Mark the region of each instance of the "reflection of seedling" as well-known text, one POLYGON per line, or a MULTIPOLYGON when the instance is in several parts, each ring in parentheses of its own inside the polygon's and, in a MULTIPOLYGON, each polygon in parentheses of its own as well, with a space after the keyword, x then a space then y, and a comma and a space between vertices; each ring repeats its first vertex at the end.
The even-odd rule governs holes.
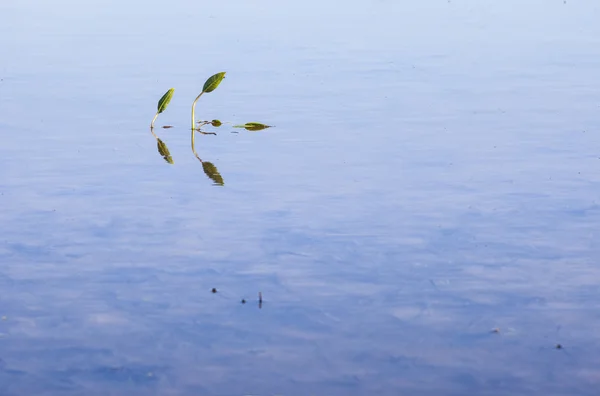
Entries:
POLYGON ((154 123, 160 113, 161 113, 166 109, 168 105, 171 100, 174 93, 174 88, 171 88, 162 96, 158 103, 157 110, 157 112, 154 117, 151 123, 151 127, 153 130, 154 126, 154 123))
POLYGON ((218 171, 215 165, 210 162, 206 161, 202 161, 201 160, 204 173, 217 185, 223 186, 224 185, 224 181, 222 177, 218 171))
MULTIPOLYGON (((192 140, 191 144, 193 153, 196 157, 201 163, 203 168, 204 173, 217 185, 222 186, 224 185, 224 181, 222 177, 218 171, 215 165, 210 162, 202 160, 199 156, 195 149, 194 133, 197 131, 192 130, 192 140)), ((215 134, 211 133, 203 132, 198 130, 198 132, 205 134, 215 134)))
POLYGON ((159 153, 165 160, 167 162, 170 164, 174 164, 174 162, 170 153, 165 143, 154 133, 153 128, 151 128, 150 131, 157 141, 157 148, 159 153))
POLYGON ((158 138, 157 139, 157 145, 159 153, 162 155, 166 162, 170 164, 174 164, 174 162, 170 153, 166 145, 163 141, 158 138))

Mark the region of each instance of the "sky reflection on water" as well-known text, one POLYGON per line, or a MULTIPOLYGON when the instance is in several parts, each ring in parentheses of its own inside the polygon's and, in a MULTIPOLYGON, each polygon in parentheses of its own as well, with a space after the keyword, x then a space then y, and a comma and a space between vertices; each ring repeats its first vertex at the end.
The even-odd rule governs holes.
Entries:
POLYGON ((0 395, 189 395, 443 395, 595 395, 598 388, 599 267, 598 219, 600 88, 600 28, 596 22, 600 4, 590 1, 457 1, 316 3, 241 2, 77 2, 65 0, 53 3, 35 2, 0 4, 0 53, 8 54, 0 67, 0 225, 0 395), (198 101, 197 118, 227 120, 215 136, 196 136, 199 156, 217 167, 226 184, 215 187, 189 149, 189 107, 208 76, 224 69, 229 74, 218 90, 198 101), (169 108, 158 118, 156 134, 168 146, 174 165, 157 155, 157 144, 147 127, 161 95, 171 86, 177 89, 169 108), (277 127, 253 132, 230 127, 252 120, 277 127), (261 309, 256 301, 259 290, 265 297, 261 309))

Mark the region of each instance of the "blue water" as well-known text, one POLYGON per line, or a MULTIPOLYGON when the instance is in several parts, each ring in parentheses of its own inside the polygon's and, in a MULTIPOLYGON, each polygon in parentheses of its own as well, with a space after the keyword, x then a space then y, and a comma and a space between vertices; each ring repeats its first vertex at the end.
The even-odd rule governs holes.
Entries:
POLYGON ((599 194, 600 188, 600 3, 591 0, 419 1, 278 2, 274 1, 29 1, 0 3, 0 395, 596 395, 600 384, 599 194), (207 78, 220 70, 228 73, 219 88, 198 100, 197 118, 227 122, 212 135, 196 135, 197 154, 217 167, 225 185, 215 187, 190 149, 190 106, 207 78), (177 90, 167 110, 159 116, 154 132, 168 147, 175 164, 165 163, 148 128, 160 96, 172 86, 177 90), (231 126, 253 121, 275 126, 255 133, 231 126))

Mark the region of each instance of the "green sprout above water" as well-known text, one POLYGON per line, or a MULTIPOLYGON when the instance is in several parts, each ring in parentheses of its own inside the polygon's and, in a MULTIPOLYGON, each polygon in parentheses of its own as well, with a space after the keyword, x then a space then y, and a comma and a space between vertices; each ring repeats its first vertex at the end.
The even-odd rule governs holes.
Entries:
POLYGON ((196 152, 195 147, 195 134, 196 130, 200 131, 200 128, 196 129, 195 112, 195 107, 196 103, 201 96, 205 93, 209 93, 215 90, 220 84, 225 77, 226 72, 220 72, 213 75, 207 79, 204 85, 201 93, 197 96, 192 105, 191 124, 191 144, 192 150, 196 157, 202 162, 196 152))
POLYGON ((174 88, 170 88, 160 99, 158 102, 157 108, 157 112, 154 117, 151 123, 151 129, 155 128, 154 127, 154 123, 160 113, 162 113, 167 107, 171 100, 174 93, 174 88))
POLYGON ((195 124, 196 124, 195 119, 195 107, 196 103, 201 96, 205 93, 209 93, 215 90, 219 85, 225 77, 226 72, 220 72, 215 74, 207 79, 204 85, 201 93, 197 96, 192 105, 192 120, 191 129, 194 130, 196 129, 195 124))
MULTIPOLYGON (((201 163, 205 174, 217 185, 223 186, 224 182, 222 177, 214 164, 210 162, 202 160, 196 151, 195 146, 195 133, 207 135, 216 135, 216 132, 210 132, 202 131, 202 127, 209 125, 216 128, 220 127, 225 124, 232 124, 228 122, 223 122, 217 119, 209 121, 196 121, 195 116, 195 106, 200 97, 205 93, 213 92, 220 84, 225 77, 226 72, 219 72, 208 78, 204 84, 201 93, 197 96, 193 102, 192 107, 191 146, 193 154, 201 163)), ((166 145, 153 131, 155 122, 159 114, 165 110, 170 102, 174 93, 174 88, 170 88, 158 101, 157 112, 152 120, 150 129, 152 134, 157 141, 157 148, 159 153, 168 164, 174 164, 173 159, 166 145)), ((241 125, 233 125, 233 128, 243 128, 249 131, 257 131, 272 127, 272 126, 256 122, 249 122, 241 125)), ((169 125, 162 128, 172 128, 173 126, 169 125)))

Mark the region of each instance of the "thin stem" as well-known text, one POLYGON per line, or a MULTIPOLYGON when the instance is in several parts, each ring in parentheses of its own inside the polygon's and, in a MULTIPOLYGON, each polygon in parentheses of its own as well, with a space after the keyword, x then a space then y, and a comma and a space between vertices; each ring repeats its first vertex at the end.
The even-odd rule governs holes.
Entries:
POLYGON ((157 118, 159 114, 158 112, 157 112, 154 117, 151 123, 151 129, 155 128, 154 127, 154 123, 157 118))
POLYGON ((191 134, 191 141, 192 149, 195 155, 199 158, 196 153, 194 148, 195 144, 195 116, 195 107, 196 103, 200 97, 201 97, 204 92, 203 90, 196 98, 193 103, 192 105, 191 134))
POLYGON ((191 125, 192 129, 195 129, 195 107, 196 103, 200 97, 201 97, 204 92, 204 91, 197 96, 193 103, 192 108, 192 121, 191 125))

